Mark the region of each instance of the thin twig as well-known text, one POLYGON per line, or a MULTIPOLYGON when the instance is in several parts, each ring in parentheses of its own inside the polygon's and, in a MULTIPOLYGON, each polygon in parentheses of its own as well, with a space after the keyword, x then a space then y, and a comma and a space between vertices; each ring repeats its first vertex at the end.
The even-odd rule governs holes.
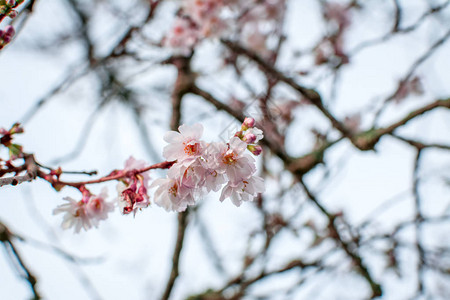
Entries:
POLYGON ((27 266, 24 261, 22 257, 15 246, 13 240, 13 235, 7 227, 0 221, 0 241, 4 246, 11 259, 12 262, 16 263, 19 273, 22 273, 21 277, 25 279, 29 284, 33 294, 33 300, 38 300, 42 298, 36 288, 37 282, 36 278, 31 271, 27 266))

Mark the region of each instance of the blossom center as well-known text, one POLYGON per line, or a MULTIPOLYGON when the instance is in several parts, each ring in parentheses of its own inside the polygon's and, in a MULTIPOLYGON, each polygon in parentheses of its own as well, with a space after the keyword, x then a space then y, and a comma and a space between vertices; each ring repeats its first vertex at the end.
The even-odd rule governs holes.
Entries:
POLYGON ((244 181, 246 180, 243 181, 244 185, 242 189, 242 192, 245 192, 245 188, 247 187, 248 183, 248 181, 244 181))
POLYGON ((93 202, 93 206, 92 204, 93 209, 97 212, 101 211, 101 201, 97 198, 93 200, 90 200, 93 202))
POLYGON ((199 149, 199 143, 191 144, 184 143, 185 146, 184 151, 189 156, 197 154, 199 149))
POLYGON ((170 187, 168 192, 175 197, 177 196, 178 188, 178 187, 177 183, 173 183, 175 184, 171 187, 170 187))
POLYGON ((236 154, 233 152, 227 152, 223 157, 222 161, 226 164, 229 165, 234 165, 236 161, 236 154))

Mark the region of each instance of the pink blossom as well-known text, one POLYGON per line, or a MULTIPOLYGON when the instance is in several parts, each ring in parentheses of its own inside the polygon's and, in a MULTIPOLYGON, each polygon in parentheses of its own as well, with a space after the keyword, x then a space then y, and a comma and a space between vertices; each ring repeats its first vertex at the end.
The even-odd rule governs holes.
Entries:
POLYGON ((164 39, 162 45, 177 49, 183 54, 187 55, 191 52, 193 47, 196 45, 200 38, 200 33, 196 25, 189 18, 183 17, 178 17, 175 21, 172 29, 164 39))
POLYGON ((202 37, 216 36, 222 32, 227 27, 224 21, 221 17, 221 12, 226 6, 225 1, 221 0, 185 0, 182 5, 184 13, 195 22, 201 33, 202 37))
POLYGON ((193 190, 190 188, 184 185, 178 180, 168 177, 163 179, 164 178, 157 179, 152 183, 151 187, 158 187, 154 195, 154 200, 157 205, 163 207, 167 211, 176 211, 180 212, 186 210, 187 206, 193 205, 195 204, 195 200, 193 196, 193 190))
MULTIPOLYGON (((125 163, 124 171, 129 171, 141 169, 145 168, 147 165, 147 163, 143 160, 137 160, 132 156, 130 156, 125 163)), ((143 178, 144 183, 147 187, 148 183, 148 179, 149 181, 150 177, 148 170, 147 172, 141 173, 140 174, 143 178)))
POLYGON ((249 144, 253 144, 257 143, 264 137, 263 132, 263 131, 256 127, 253 127, 248 129, 243 133, 244 137, 244 141, 249 144))
POLYGON ((203 143, 199 141, 203 133, 203 126, 200 124, 195 124, 191 126, 187 125, 183 125, 178 128, 179 132, 173 131, 167 132, 164 136, 164 140, 169 143, 163 150, 163 155, 168 161, 178 160, 178 162, 188 159, 189 160, 194 159, 200 155, 203 147, 203 143))
POLYGON ((230 198, 233 204, 240 206, 243 201, 252 201, 257 194, 265 191, 265 188, 263 179, 257 176, 254 176, 249 178, 240 180, 234 183, 230 182, 223 188, 220 198, 220 201, 224 201, 226 198, 230 198))
POLYGON ((180 2, 180 9, 171 31, 167 35, 163 40, 163 45, 176 49, 186 55, 190 53, 195 45, 203 39, 219 37, 227 31, 241 37, 243 44, 263 54, 271 54, 266 45, 269 36, 277 29, 274 23, 278 22, 282 18, 285 8, 285 0, 267 0, 263 1, 235 0, 184 0, 180 2))
POLYGON ((258 191, 262 190, 261 185, 262 179, 253 176, 256 170, 255 160, 245 152, 250 147, 256 151, 257 145, 249 145, 240 139, 247 137, 250 142, 255 142, 262 138, 262 131, 256 128, 245 128, 248 135, 238 134, 230 139, 229 143, 220 142, 207 144, 200 139, 204 129, 199 123, 191 126, 184 125, 179 127, 179 132, 171 131, 165 134, 164 138, 169 144, 164 149, 163 155, 169 160, 176 160, 169 170, 166 178, 155 180, 150 187, 157 187, 154 195, 156 204, 169 211, 184 211, 187 207, 196 203, 195 199, 199 199, 205 192, 219 191, 225 182, 229 182, 222 194, 224 198, 232 196, 235 203, 250 200, 258 191))
POLYGON ((175 179, 180 179, 182 184, 186 186, 192 188, 201 187, 205 179, 206 173, 205 167, 202 162, 200 158, 187 162, 182 162, 174 164, 168 171, 168 177, 175 179))
POLYGON ((105 186, 101 192, 98 196, 93 195, 86 204, 86 212, 95 227, 98 227, 98 223, 100 220, 104 220, 108 218, 108 213, 114 211, 114 204, 110 202, 104 201, 107 197, 107 190, 105 186))
POLYGON ((201 23, 206 19, 212 16, 217 15, 223 5, 224 5, 224 1, 220 0, 185 0, 182 5, 185 12, 193 18, 196 22, 201 23))
POLYGON ((53 214, 65 213, 64 214, 63 220, 61 225, 63 229, 68 229, 74 227, 75 233, 79 233, 82 227, 86 231, 92 227, 92 225, 89 217, 87 214, 85 204, 83 201, 77 201, 69 197, 66 197, 62 199, 68 201, 68 203, 62 204, 53 210, 53 214))
POLYGON ((219 191, 223 184, 227 181, 223 173, 219 173, 217 170, 211 169, 207 169, 206 172, 205 180, 204 185, 207 191, 207 192, 214 191, 216 192, 219 191))
POLYGON ((214 169, 220 173, 224 172, 230 181, 234 183, 251 176, 256 170, 255 163, 254 165, 255 160, 244 151, 247 149, 247 144, 236 137, 231 137, 229 144, 217 143, 213 146, 217 149, 213 151, 211 157, 213 157, 211 164, 215 165, 214 169))
POLYGON ((75 233, 79 233, 82 228, 86 231, 92 227, 98 227, 99 221, 107 219, 108 213, 114 210, 114 205, 106 201, 107 195, 107 191, 105 187, 98 196, 92 195, 84 196, 82 200, 77 201, 69 197, 62 198, 69 203, 62 204, 53 210, 53 214, 64 213, 63 221, 61 225, 63 229, 67 229, 74 227, 75 233))

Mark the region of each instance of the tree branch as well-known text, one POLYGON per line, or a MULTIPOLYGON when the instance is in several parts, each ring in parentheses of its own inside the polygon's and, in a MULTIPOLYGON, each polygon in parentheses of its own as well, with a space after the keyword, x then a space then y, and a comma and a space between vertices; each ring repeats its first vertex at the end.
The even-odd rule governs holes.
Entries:
MULTIPOLYGON (((195 75, 190 69, 191 56, 189 57, 173 57, 166 61, 166 63, 170 63, 176 66, 178 70, 178 74, 172 94, 172 115, 170 124, 171 130, 176 131, 180 125, 181 115, 181 103, 184 96, 188 93, 190 89, 195 83, 195 75)), ((189 210, 185 210, 187 211, 178 213, 177 238, 172 258, 172 269, 163 294, 161 300, 168 300, 172 292, 175 282, 179 275, 179 264, 181 253, 183 247, 185 235, 188 223, 189 210)))
POLYGON ((39 167, 37 165, 33 155, 29 154, 28 153, 25 157, 25 161, 24 165, 26 166, 26 174, 24 175, 18 175, 11 177, 4 178, 0 178, 0 187, 6 185, 13 185, 13 186, 26 182, 34 180, 37 176, 39 167))
POLYGON ((13 235, 6 226, 0 221, 0 241, 4 246, 10 256, 11 260, 16 262, 19 272, 22 272, 21 277, 23 277, 29 284, 33 294, 33 300, 37 300, 42 299, 36 287, 37 279, 26 265, 23 259, 16 248, 12 239, 13 235))
POLYGON ((232 42, 228 40, 221 40, 224 45, 229 49, 235 53, 243 55, 258 64, 261 69, 267 74, 271 76, 275 79, 284 82, 290 86, 308 100, 322 112, 331 123, 333 127, 340 131, 343 135, 348 137, 351 136, 351 132, 339 121, 337 120, 323 104, 322 99, 320 95, 316 90, 302 86, 296 83, 292 78, 288 77, 278 70, 255 53, 243 47, 236 43, 232 42))

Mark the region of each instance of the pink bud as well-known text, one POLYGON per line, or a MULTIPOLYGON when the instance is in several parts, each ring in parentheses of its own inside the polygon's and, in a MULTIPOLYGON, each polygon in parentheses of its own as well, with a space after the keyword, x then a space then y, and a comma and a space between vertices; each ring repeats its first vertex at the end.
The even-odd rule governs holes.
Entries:
POLYGON ((244 124, 247 128, 251 128, 255 126, 255 120, 252 118, 247 117, 244 119, 243 126, 244 124))
POLYGON ((12 37, 8 35, 5 34, 3 37, 3 40, 4 44, 8 44, 12 39, 12 37))
POLYGON ((8 15, 12 20, 14 18, 17 17, 18 14, 17 11, 13 10, 11 10, 8 15))
POLYGON ((14 37, 15 32, 14 28, 12 26, 8 25, 5 29, 3 35, 3 40, 5 44, 9 43, 12 39, 13 35, 14 37))
POLYGON ((11 7, 15 5, 16 3, 16 1, 14 0, 8 0, 6 1, 6 5, 7 5, 11 7))
POLYGON ((256 156, 259 156, 262 152, 262 147, 258 145, 248 145, 247 148, 250 152, 256 156))
POLYGON ((15 32, 14 27, 10 25, 9 25, 5 27, 5 34, 12 36, 10 37, 14 36, 15 32))
POLYGON ((255 135, 251 133, 247 133, 244 137, 243 139, 247 144, 251 144, 255 142, 256 141, 256 137, 255 135))
POLYGON ((23 127, 21 127, 20 123, 14 123, 12 127, 9 132, 11 134, 23 133, 24 131, 23 127))

